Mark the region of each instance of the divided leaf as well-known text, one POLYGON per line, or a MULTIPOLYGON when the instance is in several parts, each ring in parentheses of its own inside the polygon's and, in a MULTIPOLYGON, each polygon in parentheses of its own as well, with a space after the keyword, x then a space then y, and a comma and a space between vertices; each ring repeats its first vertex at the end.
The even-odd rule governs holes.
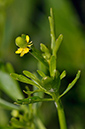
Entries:
POLYGON ((77 74, 76 75, 75 79, 70 83, 66 89, 59 97, 60 98, 68 92, 75 84, 79 78, 80 76, 81 71, 79 70, 77 74))

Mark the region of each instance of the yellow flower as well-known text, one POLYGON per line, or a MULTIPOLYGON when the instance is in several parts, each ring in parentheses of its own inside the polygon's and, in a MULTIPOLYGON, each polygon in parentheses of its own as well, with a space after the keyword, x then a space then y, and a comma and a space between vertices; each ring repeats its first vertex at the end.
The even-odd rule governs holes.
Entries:
POLYGON ((16 54, 20 54, 20 57, 22 57, 23 55, 29 52, 30 49, 29 48, 18 48, 18 50, 15 52, 16 54), (21 54, 20 53, 21 53, 21 54))
POLYGON ((17 54, 20 54, 20 58, 21 57, 25 54, 29 52, 30 48, 32 45, 32 40, 30 43, 29 40, 30 39, 28 35, 24 35, 23 33, 22 37, 17 37, 15 43, 16 41, 16 45, 21 48, 18 48, 18 50, 14 52, 17 54), (26 38, 23 38, 24 37, 26 38))

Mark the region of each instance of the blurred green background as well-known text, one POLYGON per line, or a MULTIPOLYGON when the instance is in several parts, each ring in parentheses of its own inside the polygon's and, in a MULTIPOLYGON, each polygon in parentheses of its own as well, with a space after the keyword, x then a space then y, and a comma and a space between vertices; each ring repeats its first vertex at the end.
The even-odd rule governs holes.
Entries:
MULTIPOLYGON (((49 47, 50 47, 50 29, 49 24, 48 17, 50 14, 50 8, 52 7, 54 15, 56 38, 62 33, 64 37, 63 41, 60 47, 58 54, 58 59, 57 66, 59 71, 62 72, 62 70, 66 70, 67 74, 66 78, 62 81, 61 85, 61 89, 60 93, 65 89, 69 82, 71 82, 77 72, 78 69, 82 70, 81 71, 81 76, 74 88, 66 95, 62 98, 62 100, 65 110, 67 121, 68 129, 84 129, 85 127, 85 78, 84 80, 85 74, 85 42, 84 17, 85 7, 84 9, 85 3, 81 1, 80 8, 78 8, 79 4, 77 5, 78 1, 74 0, 68 0, 70 1, 64 0, 0 0, 0 71, 5 71, 6 73, 6 63, 9 62, 14 66, 15 72, 20 73, 24 70, 28 70, 31 72, 35 72, 37 68, 37 61, 30 54, 26 54, 23 58, 20 58, 18 54, 17 56, 14 52, 18 49, 17 48, 15 44, 15 38, 23 33, 27 34, 30 36, 30 40, 32 40, 36 48, 39 49, 39 43, 43 43, 49 47), (83 12, 79 13, 79 9, 80 9, 84 10, 82 11, 83 12), (81 13, 82 15, 83 16, 81 19, 81 13)), ((59 128, 58 119, 55 108, 54 103, 50 102, 46 102, 42 104, 41 109, 42 113, 40 117, 47 128, 48 129, 54 129, 59 128)), ((9 111, 1 107, 0 108, 0 125, 4 127, 4 125, 6 126, 7 125, 9 120, 10 120, 10 109, 9 111)), ((13 101, 0 86, 0 97, 10 102, 14 102, 13 101)), ((25 85, 20 83, 21 84, 23 90, 25 85)), ((5 81, 4 78, 3 76, 3 80, 5 81)))

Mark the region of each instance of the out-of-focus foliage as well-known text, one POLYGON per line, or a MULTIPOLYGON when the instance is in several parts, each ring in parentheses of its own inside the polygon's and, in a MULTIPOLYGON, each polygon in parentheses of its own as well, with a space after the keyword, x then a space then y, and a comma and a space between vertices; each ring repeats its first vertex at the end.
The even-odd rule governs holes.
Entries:
MULTIPOLYGON (((68 121, 69 129, 83 129, 85 125, 84 126, 85 103, 84 105, 85 99, 85 83, 84 79, 85 73, 85 57, 84 59, 85 53, 85 42, 84 44, 85 39, 84 35, 78 15, 76 13, 75 9, 72 4, 71 1, 61 0, 0 0, 0 70, 4 69, 3 65, 1 64, 8 62, 8 61, 12 63, 14 67, 14 68, 17 72, 18 73, 25 69, 32 71, 36 70, 36 61, 32 56, 28 54, 21 58, 17 55, 14 54, 15 50, 17 49, 15 45, 15 38, 23 33, 28 33, 26 34, 30 35, 31 39, 36 47, 39 48, 39 43, 43 43, 49 46, 50 41, 49 24, 47 17, 49 16, 49 11, 51 6, 53 9, 55 22, 55 26, 56 36, 59 36, 60 33, 62 33, 64 37, 64 39, 61 45, 60 49, 58 53, 58 69, 61 71, 65 69, 67 72, 67 76, 66 81, 64 81, 62 85, 62 89, 65 89, 64 84, 66 85, 69 79, 72 81, 73 80, 69 78, 73 78, 75 74, 78 69, 81 69, 82 72, 80 81, 77 84, 78 86, 74 88, 72 92, 70 92, 70 94, 65 96, 65 100, 63 100, 65 104, 66 114, 68 121)), ((55 109, 54 107, 51 103, 48 110, 48 108, 49 102, 47 106, 45 102, 45 104, 43 104, 41 109, 44 113, 40 116, 49 129, 51 128, 56 129, 56 124, 55 119, 57 119, 55 115, 55 109), (50 112, 50 114, 47 113, 50 112)), ((0 110, 0 118, 4 118, 0 120, 0 124, 3 125, 8 122, 8 113, 10 113, 5 111, 1 109, 0 110)), ((0 91, 1 97, 2 95, 4 99, 6 96, 0 91)))

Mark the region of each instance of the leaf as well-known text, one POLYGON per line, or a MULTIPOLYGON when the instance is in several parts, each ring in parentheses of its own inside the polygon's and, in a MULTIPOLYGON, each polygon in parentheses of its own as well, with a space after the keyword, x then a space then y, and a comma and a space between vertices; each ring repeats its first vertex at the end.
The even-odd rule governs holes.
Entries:
POLYGON ((11 63, 8 62, 6 65, 7 70, 9 73, 13 73, 14 71, 14 69, 11 63))
POLYGON ((48 48, 42 43, 40 44, 40 48, 43 53, 44 54, 42 54, 44 58, 48 60, 49 59, 51 55, 48 48))
POLYGON ((48 68, 48 63, 43 57, 41 53, 36 49, 35 48, 32 44, 30 54, 32 54, 37 60, 41 62, 48 68))
POLYGON ((42 90, 37 90, 29 91, 31 90, 27 91, 23 90, 24 93, 30 95, 38 92, 42 92, 42 90))
POLYGON ((43 77, 47 76, 40 70, 37 70, 38 74, 42 77, 43 77))
POLYGON ((50 76, 53 77, 55 76, 56 68, 56 60, 55 56, 52 55, 50 61, 49 69, 50 73, 50 76))
POLYGON ((42 78, 41 83, 42 81, 42 85, 49 93, 52 88, 53 78, 49 77, 50 76, 46 76, 42 78))
POLYGON ((6 101, 1 98, 0 99, 0 106, 6 109, 10 110, 17 109, 15 110, 20 110, 20 107, 6 101))
POLYGON ((79 78, 80 76, 81 71, 79 70, 77 74, 76 75, 75 79, 69 84, 67 88, 59 97, 60 98, 68 92, 75 84, 79 78))
POLYGON ((66 71, 65 70, 61 73, 60 78, 61 81, 66 75, 66 71))
POLYGON ((15 73, 11 73, 11 76, 15 79, 21 82, 22 82, 36 86, 39 88, 40 88, 40 85, 29 79, 22 75, 19 75, 15 73))
POLYGON ((40 82, 38 78, 30 72, 25 70, 23 72, 24 76, 25 75, 38 83, 40 82))
POLYGON ((58 92, 60 85, 60 81, 61 83, 60 78, 60 73, 56 70, 55 76, 52 82, 52 86, 53 92, 58 92))
POLYGON ((49 53, 49 49, 42 43, 41 42, 40 47, 41 51, 47 53, 49 53))
POLYGON ((41 98, 38 96, 32 96, 34 97, 30 97, 25 99, 18 99, 17 102, 14 103, 19 104, 24 104, 22 105, 26 104, 29 104, 38 102, 47 101, 53 101, 53 99, 49 98, 50 99, 46 98, 41 98))
POLYGON ((56 54, 62 41, 63 39, 63 35, 61 33, 57 39, 56 39, 54 48, 53 53, 53 54, 56 58, 56 54))
POLYGON ((4 92, 10 97, 14 100, 18 99, 19 98, 24 98, 24 97, 21 91, 17 82, 12 78, 11 77, 8 73, 1 71, 0 72, 0 89, 4 91, 2 92, 4 92))
POLYGON ((51 41, 51 45, 52 53, 55 45, 55 39, 54 26, 53 16, 52 7, 50 10, 50 16, 48 17, 49 19, 50 27, 50 31, 51 41))

